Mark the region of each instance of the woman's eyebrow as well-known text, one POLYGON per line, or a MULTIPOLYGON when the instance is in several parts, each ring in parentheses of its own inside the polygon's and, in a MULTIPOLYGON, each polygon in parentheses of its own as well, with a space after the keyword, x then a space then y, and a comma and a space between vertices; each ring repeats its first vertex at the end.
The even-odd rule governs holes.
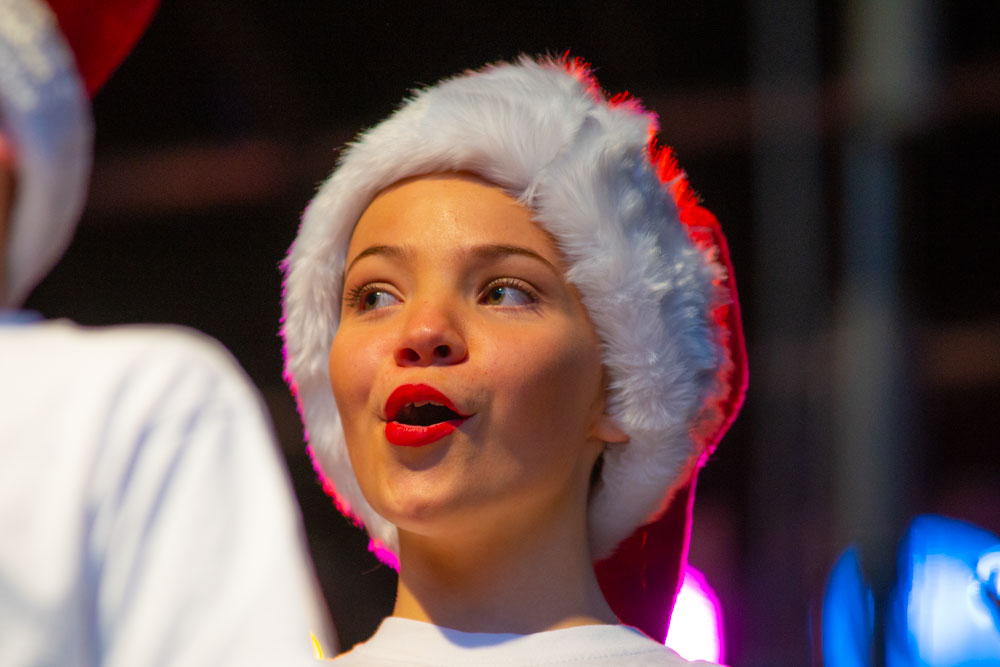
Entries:
POLYGON ((413 254, 412 248, 400 246, 388 245, 375 245, 367 248, 354 257, 345 269, 344 274, 346 276, 354 265, 361 259, 366 257, 379 255, 394 258, 401 259, 409 257, 413 254))
MULTIPOLYGON (((561 275, 560 270, 551 262, 535 251, 526 247, 507 244, 482 244, 466 249, 465 253, 476 259, 483 261, 494 260, 513 255, 528 257, 545 265, 557 275, 561 275)), ((403 259, 411 257, 414 253, 414 248, 407 246, 385 245, 374 245, 363 250, 354 257, 345 269, 344 273, 345 277, 358 261, 369 256, 384 256, 392 258, 403 259)))
POLYGON ((474 246, 467 251, 472 256, 481 260, 491 260, 500 259, 512 255, 522 256, 534 259, 542 263, 548 267, 557 275, 561 275, 560 270, 553 264, 538 253, 528 248, 520 246, 503 244, 486 244, 474 246))

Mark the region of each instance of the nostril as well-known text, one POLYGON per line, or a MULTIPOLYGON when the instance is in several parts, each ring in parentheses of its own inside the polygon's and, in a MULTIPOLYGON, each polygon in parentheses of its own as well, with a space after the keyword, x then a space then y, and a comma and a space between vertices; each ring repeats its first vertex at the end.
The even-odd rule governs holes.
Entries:
POLYGON ((435 341, 424 344, 420 341, 415 341, 414 344, 398 346, 393 354, 396 363, 407 365, 428 365, 457 363, 465 355, 463 344, 439 343, 434 346, 435 341))

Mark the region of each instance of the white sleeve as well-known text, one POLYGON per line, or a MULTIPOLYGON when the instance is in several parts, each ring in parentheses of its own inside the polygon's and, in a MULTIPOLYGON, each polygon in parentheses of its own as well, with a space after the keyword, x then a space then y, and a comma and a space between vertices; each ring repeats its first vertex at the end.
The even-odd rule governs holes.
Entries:
POLYGON ((313 661, 310 633, 332 638, 304 543, 299 513, 260 398, 229 356, 217 346, 172 332, 135 356, 123 375, 106 414, 102 452, 92 474, 91 521, 83 572, 91 588, 96 610, 93 629, 101 664, 113 667, 176 665, 291 665, 313 661))

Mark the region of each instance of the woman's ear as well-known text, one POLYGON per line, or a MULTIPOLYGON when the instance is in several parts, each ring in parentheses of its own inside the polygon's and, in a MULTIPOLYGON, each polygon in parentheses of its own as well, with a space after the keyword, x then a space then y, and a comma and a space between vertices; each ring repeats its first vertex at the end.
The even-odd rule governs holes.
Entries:
POLYGON ((605 443, 622 444, 629 442, 630 438, 621 427, 615 418, 606 413, 602 413, 598 417, 591 430, 591 435, 605 443))

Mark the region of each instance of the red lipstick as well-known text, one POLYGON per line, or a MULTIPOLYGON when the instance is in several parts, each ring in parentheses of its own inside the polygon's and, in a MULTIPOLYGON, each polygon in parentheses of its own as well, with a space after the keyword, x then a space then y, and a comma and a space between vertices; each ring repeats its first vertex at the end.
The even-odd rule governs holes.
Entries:
POLYGON ((458 411, 450 399, 439 391, 425 384, 407 384, 396 388, 387 399, 384 410, 387 421, 385 429, 386 438, 391 443, 398 446, 418 447, 430 444, 450 434, 469 417, 458 411), (415 411, 428 407, 436 411, 450 412, 454 417, 428 423, 407 423, 396 419, 405 415, 414 421, 423 421, 413 419, 415 411))

